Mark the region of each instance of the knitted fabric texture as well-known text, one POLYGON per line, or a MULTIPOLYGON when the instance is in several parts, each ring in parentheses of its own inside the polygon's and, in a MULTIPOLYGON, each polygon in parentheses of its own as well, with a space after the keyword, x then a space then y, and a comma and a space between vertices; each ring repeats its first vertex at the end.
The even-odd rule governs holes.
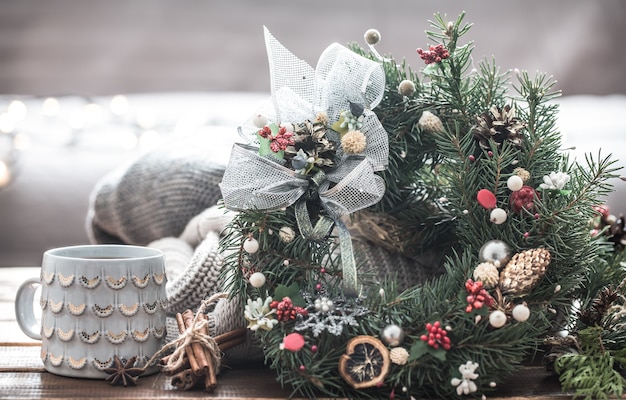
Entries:
POLYGON ((224 173, 224 166, 209 161, 201 152, 176 151, 166 148, 160 148, 146 154, 131 164, 111 173, 100 180, 92 192, 86 224, 87 233, 91 242, 98 243, 115 243, 145 245, 152 241, 166 237, 178 237, 192 218, 217 202, 222 197, 218 185, 224 173))

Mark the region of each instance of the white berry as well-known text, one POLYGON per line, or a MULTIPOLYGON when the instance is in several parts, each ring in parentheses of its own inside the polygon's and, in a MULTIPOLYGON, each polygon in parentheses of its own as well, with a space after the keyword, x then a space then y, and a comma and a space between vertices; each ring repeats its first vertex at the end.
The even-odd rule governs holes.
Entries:
POLYGON ((249 281, 252 286, 256 288, 260 288, 261 287, 265 284, 266 280, 266 278, 264 274, 260 272, 255 272, 250 276, 249 281))
POLYGON ((506 324, 507 318, 504 312, 499 310, 497 310, 490 313, 489 317, 489 321, 491 325, 495 328, 500 328, 504 326, 506 324))
POLYGON ((268 124, 268 119, 266 116, 259 114, 258 114, 254 116, 252 121, 254 125, 258 128, 262 128, 268 124))
POLYGON ((518 191, 522 188, 524 183, 521 177, 516 175, 512 175, 514 176, 509 177, 507 181, 507 187, 512 191, 518 191))
POLYGON ((527 321, 530 315, 530 309, 524 304, 519 304, 514 307, 512 311, 512 315, 514 319, 520 322, 523 322, 527 321))
POLYGON ((504 209, 500 208, 495 208, 491 211, 490 216, 490 221, 495 224, 499 225, 503 223, 507 220, 507 213, 504 209))
POLYGON ((256 253, 259 249, 259 244, 257 240, 254 238, 250 237, 245 240, 243 244, 243 248, 247 253, 252 254, 256 253))

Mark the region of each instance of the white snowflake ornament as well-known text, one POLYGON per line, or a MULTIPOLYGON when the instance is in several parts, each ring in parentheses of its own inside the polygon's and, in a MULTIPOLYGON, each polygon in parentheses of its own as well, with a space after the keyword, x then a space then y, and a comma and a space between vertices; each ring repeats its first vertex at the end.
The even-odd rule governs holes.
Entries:
POLYGON ((477 379, 479 375, 475 372, 479 367, 478 363, 467 361, 466 363, 459 366, 459 370, 461 373, 461 378, 451 378, 451 384, 456 387, 457 394, 460 395, 464 394, 466 395, 477 391, 477 385, 473 380, 477 379))

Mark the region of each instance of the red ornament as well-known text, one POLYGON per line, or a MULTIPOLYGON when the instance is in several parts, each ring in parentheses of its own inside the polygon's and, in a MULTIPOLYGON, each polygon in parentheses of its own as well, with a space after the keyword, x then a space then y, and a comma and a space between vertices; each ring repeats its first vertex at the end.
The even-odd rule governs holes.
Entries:
POLYGON ((535 191, 535 189, 529 186, 525 185, 518 191, 512 192, 510 196, 510 205, 513 211, 519 213, 523 209, 527 210, 532 212, 534 208, 534 204, 535 198, 539 199, 540 197, 539 193, 535 191))
POLYGON ((301 350, 304 346, 305 342, 304 336, 299 333, 292 333, 284 337, 282 345, 282 349, 294 352, 301 350))
POLYGON ((496 196, 490 191, 486 189, 482 189, 478 191, 477 196, 477 200, 480 205, 484 208, 487 209, 492 209, 496 207, 497 203, 496 196))

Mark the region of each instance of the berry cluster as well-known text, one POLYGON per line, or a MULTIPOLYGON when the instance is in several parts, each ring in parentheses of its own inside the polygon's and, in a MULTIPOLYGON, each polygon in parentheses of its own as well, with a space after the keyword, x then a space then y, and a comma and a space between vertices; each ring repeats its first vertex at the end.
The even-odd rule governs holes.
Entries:
POLYGON ((429 46, 429 50, 424 50, 420 48, 417 49, 417 53, 421 56, 419 57, 424 60, 425 64, 438 63, 444 59, 449 58, 450 54, 448 50, 444 48, 443 44, 439 44, 435 46, 429 46))
POLYGON ((485 304, 489 307, 494 304, 494 300, 483 287, 483 283, 480 281, 475 282, 471 279, 468 279, 465 284, 465 288, 468 294, 467 299, 468 304, 466 308, 466 312, 470 312, 476 309, 482 308, 485 304))
POLYGON ((272 301, 269 306, 271 310, 272 309, 276 310, 276 317, 278 321, 283 321, 295 320, 297 315, 308 316, 308 311, 301 307, 293 305, 292 301, 289 297, 285 297, 280 301, 272 301))
POLYGON ((440 346, 445 350, 449 350, 451 347, 451 343, 450 339, 447 335, 447 331, 441 327, 441 323, 437 321, 432 324, 428 322, 426 325, 427 335, 425 334, 420 337, 421 340, 427 342, 427 344, 437 350, 440 346))
POLYGON ((539 193, 533 188, 529 186, 525 185, 519 190, 512 192, 510 196, 510 203, 511 207, 514 212, 519 213, 523 208, 529 211, 533 211, 534 205, 535 197, 540 198, 539 193))
POLYGON ((270 140, 270 149, 275 153, 285 149, 289 146, 295 144, 295 140, 293 137, 293 132, 287 131, 286 127, 280 127, 276 136, 272 136, 272 132, 270 127, 266 125, 257 132, 262 137, 270 140))

